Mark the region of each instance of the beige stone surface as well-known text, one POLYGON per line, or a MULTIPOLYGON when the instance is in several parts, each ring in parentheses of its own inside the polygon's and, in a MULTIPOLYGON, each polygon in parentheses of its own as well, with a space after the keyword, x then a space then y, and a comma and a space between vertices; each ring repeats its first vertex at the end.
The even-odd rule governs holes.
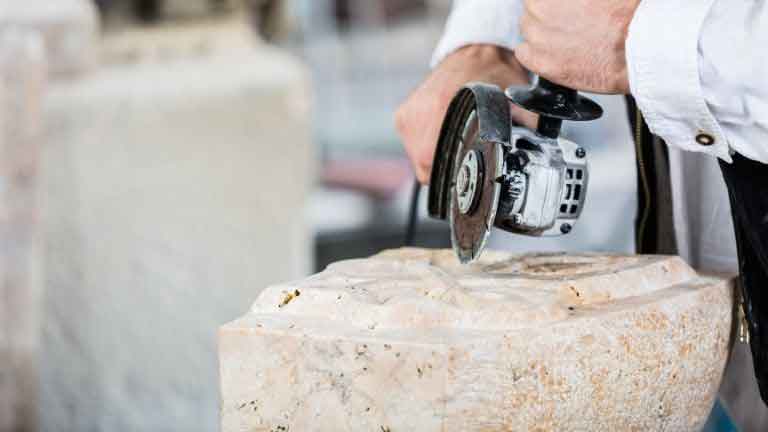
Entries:
POLYGON ((34 32, 19 28, 0 28, 0 350, 0 431, 33 431, 37 427, 38 362, 41 310, 42 304, 40 238, 39 233, 38 170, 42 128, 41 111, 45 74, 45 62, 41 38, 34 32))
POLYGON ((372 258, 336 263, 318 275, 300 281, 269 287, 259 296, 248 314, 220 329, 221 421, 223 431, 621 431, 699 431, 714 401, 730 346, 733 303, 730 279, 699 276, 679 258, 656 256, 563 255, 513 255, 487 251, 476 265, 460 267, 450 251, 405 249, 385 252, 372 258))

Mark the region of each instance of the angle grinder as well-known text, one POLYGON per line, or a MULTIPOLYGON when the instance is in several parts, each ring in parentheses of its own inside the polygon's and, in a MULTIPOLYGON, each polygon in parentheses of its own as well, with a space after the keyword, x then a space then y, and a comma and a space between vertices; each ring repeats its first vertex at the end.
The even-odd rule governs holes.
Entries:
POLYGON ((477 82, 468 83, 454 96, 443 122, 435 153, 430 182, 428 210, 431 217, 449 221, 453 248, 462 264, 472 262, 480 256, 493 227, 513 233, 532 236, 553 236, 567 234, 572 231, 584 205, 589 177, 586 149, 560 136, 562 120, 585 121, 597 119, 602 115, 602 108, 595 102, 582 96, 576 91, 539 78, 533 87, 512 86, 503 91, 495 85, 477 82), (511 117, 511 103, 540 115, 536 131, 517 125, 511 117))

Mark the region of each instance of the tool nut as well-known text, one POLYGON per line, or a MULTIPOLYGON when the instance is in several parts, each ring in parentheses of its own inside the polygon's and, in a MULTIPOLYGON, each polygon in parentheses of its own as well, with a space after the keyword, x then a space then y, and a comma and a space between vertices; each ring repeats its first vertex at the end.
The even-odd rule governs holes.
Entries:
POLYGON ((473 211, 478 195, 479 180, 481 167, 479 158, 481 157, 476 150, 471 150, 466 154, 456 175, 456 192, 459 210, 463 214, 468 214, 473 211))

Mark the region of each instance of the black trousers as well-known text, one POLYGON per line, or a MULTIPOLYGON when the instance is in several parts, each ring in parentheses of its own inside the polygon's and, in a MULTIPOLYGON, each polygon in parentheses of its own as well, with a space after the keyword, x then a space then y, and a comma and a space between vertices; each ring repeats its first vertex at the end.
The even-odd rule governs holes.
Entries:
POLYGON ((764 402, 768 405, 768 165, 756 162, 736 154, 732 165, 720 160, 720 166, 729 194, 739 258, 739 278, 744 310, 748 323, 751 348, 755 372, 761 396, 764 402))

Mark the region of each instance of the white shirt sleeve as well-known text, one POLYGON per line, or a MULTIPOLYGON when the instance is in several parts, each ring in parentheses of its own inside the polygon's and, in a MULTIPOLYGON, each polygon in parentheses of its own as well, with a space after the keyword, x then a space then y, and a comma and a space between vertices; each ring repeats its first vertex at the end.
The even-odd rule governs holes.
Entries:
POLYGON ((630 88, 651 130, 669 144, 691 151, 707 153, 730 162, 732 151, 751 159, 768 164, 768 2, 764 0, 642 0, 630 25, 626 48, 630 88))
POLYGON ((521 0, 454 0, 452 11, 447 21, 444 33, 434 52, 431 62, 433 68, 448 55, 461 47, 473 44, 490 44, 512 49, 522 41, 518 28, 518 24, 523 11, 523 5, 521 0))

